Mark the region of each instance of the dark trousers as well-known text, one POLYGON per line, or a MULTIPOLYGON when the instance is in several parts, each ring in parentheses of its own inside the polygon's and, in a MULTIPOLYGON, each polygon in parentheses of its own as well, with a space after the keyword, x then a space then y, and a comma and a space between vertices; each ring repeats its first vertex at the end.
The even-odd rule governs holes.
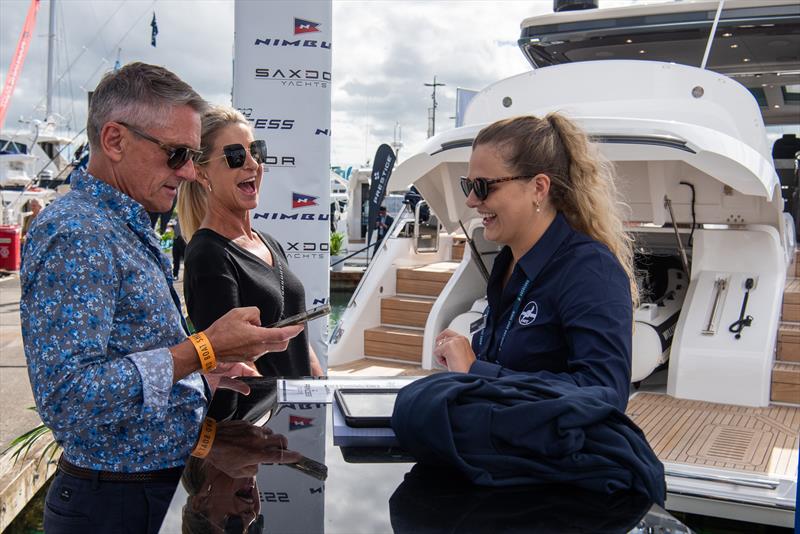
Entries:
POLYGON ((149 533, 156 534, 160 529, 178 482, 104 482, 76 478, 59 470, 55 475, 46 497, 44 516, 44 531, 48 534, 79 534, 128 533, 132 534, 149 533))
POLYGON ((186 243, 182 236, 176 236, 173 242, 172 254, 173 266, 173 276, 176 280, 179 274, 181 262, 184 256, 186 247, 186 243))

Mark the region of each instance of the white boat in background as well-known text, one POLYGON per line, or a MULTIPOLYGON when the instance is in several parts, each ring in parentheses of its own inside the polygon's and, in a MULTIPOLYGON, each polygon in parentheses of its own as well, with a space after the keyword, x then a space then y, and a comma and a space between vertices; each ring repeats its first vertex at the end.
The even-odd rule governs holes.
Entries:
POLYGON ((347 180, 332 170, 330 176, 330 184, 331 190, 330 194, 331 210, 331 232, 342 232, 347 238, 347 226, 349 189, 349 185, 347 180))
POLYGON ((56 189, 63 185, 72 169, 72 161, 75 151, 72 139, 60 135, 55 132, 55 125, 51 123, 37 124, 33 130, 6 131, 0 132, 0 200, 2 200, 2 224, 22 224, 24 216, 24 208, 30 199, 37 198, 45 205, 53 200, 57 194, 56 189))
POLYGON ((398 191, 415 184, 434 214, 426 223, 403 213, 379 249, 329 340, 328 362, 332 373, 415 373, 437 369, 432 354, 435 335, 448 326, 463 331, 485 308, 485 283, 472 250, 463 248, 462 223, 488 269, 498 248, 484 239, 481 217, 466 205, 457 178, 467 173, 472 141, 482 127, 504 117, 560 111, 579 123, 615 165, 629 213, 627 224, 635 235, 643 298, 634 316, 633 381, 638 388, 629 401, 628 415, 641 426, 666 469, 668 492, 667 509, 779 526, 794 525, 800 422, 800 284, 794 282, 796 227, 793 217, 784 211, 782 193, 790 195, 797 184, 774 160, 766 126, 797 132, 800 118, 800 5, 795 0, 728 0, 720 16, 707 69, 698 69, 717 10, 718 2, 682 2, 558 13, 524 20, 519 44, 535 69, 490 85, 472 99, 463 126, 437 135, 395 170, 388 188, 398 191), (752 321, 737 338, 728 328, 742 318, 744 301, 752 321))

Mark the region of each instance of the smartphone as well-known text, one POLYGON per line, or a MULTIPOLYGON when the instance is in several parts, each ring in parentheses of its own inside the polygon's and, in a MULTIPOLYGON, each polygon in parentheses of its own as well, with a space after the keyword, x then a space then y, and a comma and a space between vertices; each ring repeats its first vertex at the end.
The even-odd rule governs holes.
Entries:
POLYGON ((275 328, 301 324, 306 322, 330 314, 330 305, 326 304, 325 305, 313 308, 304 312, 282 319, 273 324, 269 325, 270 328, 275 328))
POLYGON ((328 474, 328 468, 326 465, 311 459, 307 457, 303 456, 299 462, 282 464, 287 467, 295 469, 321 481, 325 481, 328 474))

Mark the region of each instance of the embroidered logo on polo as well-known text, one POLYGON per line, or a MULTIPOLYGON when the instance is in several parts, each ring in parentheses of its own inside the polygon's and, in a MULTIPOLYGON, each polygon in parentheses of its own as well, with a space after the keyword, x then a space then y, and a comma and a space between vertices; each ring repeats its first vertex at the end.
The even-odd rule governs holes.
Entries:
POLYGON ((291 415, 289 418, 289 430, 292 431, 307 428, 313 426, 313 418, 309 418, 291 415))
POLYGON ((534 301, 530 301, 525 307, 520 314, 519 319, 519 324, 523 326, 527 326, 534 322, 538 314, 538 304, 534 301))

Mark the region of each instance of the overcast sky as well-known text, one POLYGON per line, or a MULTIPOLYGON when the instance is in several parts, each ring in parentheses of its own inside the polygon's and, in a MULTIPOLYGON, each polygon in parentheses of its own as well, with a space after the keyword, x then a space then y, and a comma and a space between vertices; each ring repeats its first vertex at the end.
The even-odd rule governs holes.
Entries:
MULTIPOLYGON (((516 43, 522 18, 552 12, 553 0, 501 1, 333 1, 333 126, 331 163, 335 165, 360 164, 371 158, 380 143, 391 142, 396 123, 402 128, 401 160, 413 154, 425 140, 431 89, 423 86, 434 78, 447 85, 438 90, 437 132, 454 125, 456 87, 480 89, 493 82, 529 69, 516 43)), ((74 131, 84 128, 86 113, 86 94, 114 64, 118 54, 122 63, 137 60, 159 64, 176 72, 211 102, 230 104, 232 72, 234 0, 62 0, 57 3, 57 30, 56 77, 61 76, 54 108, 74 131), (155 10, 159 29, 157 48, 150 47, 150 21, 155 10)), ((44 115, 49 0, 42 0, 33 40, 3 128, 18 128, 18 118, 42 119, 44 115)), ((0 84, 4 81, 30 1, 26 0, 0 0, 0 84)), ((629 4, 627 0, 601 0, 601 7, 629 4)))

